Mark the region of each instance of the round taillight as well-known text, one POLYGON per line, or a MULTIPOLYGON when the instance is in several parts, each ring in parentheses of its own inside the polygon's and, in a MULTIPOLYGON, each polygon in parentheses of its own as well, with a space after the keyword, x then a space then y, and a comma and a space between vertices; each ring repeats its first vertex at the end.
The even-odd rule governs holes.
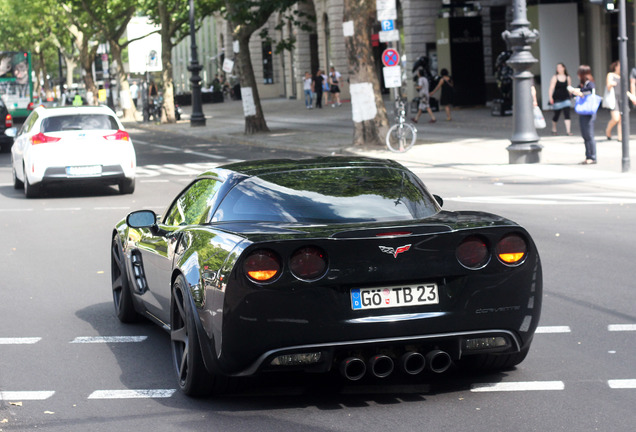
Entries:
POLYGON ((486 241, 482 238, 478 236, 470 236, 465 239, 458 247, 456 251, 456 256, 459 262, 464 266, 471 269, 477 269, 482 267, 488 263, 490 255, 486 241))
POLYGON ((258 250, 251 253, 246 259, 243 266, 245 272, 249 278, 255 282, 261 283, 271 281, 277 277, 281 270, 281 261, 277 254, 269 250, 258 250))
POLYGON ((497 256, 504 264, 513 265, 519 264, 525 258, 527 251, 527 244, 524 238, 517 234, 509 234, 504 237, 498 242, 496 250, 497 256))
POLYGON ((291 271, 295 277, 304 280, 314 280, 324 275, 327 268, 327 257, 325 252, 318 247, 310 246, 306 246, 295 251, 291 257, 289 263, 291 271))

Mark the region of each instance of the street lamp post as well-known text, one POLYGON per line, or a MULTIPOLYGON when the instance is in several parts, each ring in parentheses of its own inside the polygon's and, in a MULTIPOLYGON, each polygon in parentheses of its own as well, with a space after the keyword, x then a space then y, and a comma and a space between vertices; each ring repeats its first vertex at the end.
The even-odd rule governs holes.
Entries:
POLYGON ((539 138, 534 126, 533 109, 531 90, 533 83, 533 75, 529 70, 537 61, 530 52, 530 45, 536 41, 539 35, 537 30, 530 30, 526 12, 526 0, 513 0, 513 20, 511 24, 512 31, 507 30, 502 33, 502 37, 513 52, 507 64, 514 70, 513 97, 513 109, 514 127, 511 144, 507 149, 509 153, 509 164, 536 163, 540 162, 540 154, 542 147, 538 142, 539 138))
POLYGON ((192 87, 192 112, 190 122, 191 126, 205 126, 206 120, 202 111, 201 80, 199 73, 203 67, 198 62, 196 41, 194 0, 189 0, 189 16, 190 26, 191 48, 191 62, 188 68, 192 75, 190 79, 192 87))

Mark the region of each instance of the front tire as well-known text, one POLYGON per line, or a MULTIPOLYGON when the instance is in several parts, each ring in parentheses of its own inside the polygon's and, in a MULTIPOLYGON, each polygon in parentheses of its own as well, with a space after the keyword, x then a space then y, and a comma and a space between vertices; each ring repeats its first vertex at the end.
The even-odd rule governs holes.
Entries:
POLYGON ((173 283, 171 305, 171 341, 173 361, 180 389, 187 395, 197 397, 223 393, 227 391, 229 381, 228 377, 212 374, 207 370, 203 360, 195 323, 195 315, 191 305, 187 282, 181 274, 173 283))
POLYGON ((412 125, 405 123, 399 124, 399 123, 392 126, 389 130, 386 137, 386 144, 388 149, 393 152, 399 153, 408 151, 414 144, 416 140, 416 130, 412 125))
POLYGON ((130 323, 138 321, 139 317, 134 308, 132 296, 127 276, 126 267, 124 257, 124 253, 116 234, 111 241, 111 275, 113 300, 116 314, 119 320, 124 323, 130 323))
POLYGON ((118 186, 120 193, 121 194, 131 194, 134 192, 135 188, 135 180, 134 178, 130 179, 126 178, 126 179, 120 181, 119 185, 118 186))

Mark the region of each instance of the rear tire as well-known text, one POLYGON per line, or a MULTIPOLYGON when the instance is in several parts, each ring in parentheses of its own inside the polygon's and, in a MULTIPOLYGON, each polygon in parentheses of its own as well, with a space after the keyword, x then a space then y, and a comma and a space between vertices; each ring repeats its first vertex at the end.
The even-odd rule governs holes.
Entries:
POLYGON ((121 194, 131 194, 134 192, 135 188, 135 179, 130 179, 126 178, 126 179, 120 181, 120 182, 118 186, 120 193, 121 194))
POLYGON ((12 169, 13 185, 14 189, 19 190, 24 188, 24 184, 23 181, 19 180, 17 177, 16 171, 12 161, 12 169))
POLYGON ((35 186, 31 184, 30 183, 27 176, 25 171, 24 176, 24 188, 25 196, 28 198, 36 198, 40 196, 41 192, 41 184, 35 185, 35 186))
POLYGON ((171 340, 173 363, 177 377, 179 387, 186 395, 195 397, 208 396, 212 394, 221 394, 227 392, 229 383, 229 377, 212 374, 207 370, 203 360, 195 322, 195 315, 191 305, 188 286, 184 277, 180 275, 173 283, 171 305, 171 340))
POLYGON ((388 149, 393 152, 400 153, 408 151, 415 143, 417 135, 416 129, 409 123, 398 124, 392 125, 386 136, 386 144, 388 149))
POLYGON ((125 257, 124 253, 117 236, 114 236, 111 243, 111 275, 113 300, 116 314, 119 320, 124 323, 130 323, 138 321, 140 317, 136 312, 134 308, 132 296, 126 270, 125 257))

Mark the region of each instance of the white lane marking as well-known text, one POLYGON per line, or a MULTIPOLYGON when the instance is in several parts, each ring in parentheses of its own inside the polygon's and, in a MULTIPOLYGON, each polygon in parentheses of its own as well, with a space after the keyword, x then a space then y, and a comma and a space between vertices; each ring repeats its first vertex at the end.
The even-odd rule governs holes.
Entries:
POLYGON ((35 209, 31 208, 22 209, 18 208, 14 208, 16 209, 0 209, 0 212, 19 212, 32 211, 35 209))
POLYGON ((94 207, 93 210, 99 210, 97 211, 106 210, 126 210, 130 209, 130 207, 124 206, 120 207, 94 207))
POLYGON ((610 388, 615 389, 635 389, 636 387, 636 379, 617 379, 613 380, 608 380, 608 384, 610 388))
POLYGON ((587 193, 577 194, 546 194, 528 195, 506 196, 486 196, 464 197, 458 197, 444 198, 448 201, 453 201, 471 203, 508 204, 537 205, 551 205, 555 204, 568 205, 577 205, 620 204, 632 204, 636 203, 636 194, 617 192, 612 193, 592 194, 587 193))
POLYGON ((570 333, 571 331, 570 327, 568 326, 538 326, 535 333, 539 334, 540 333, 570 333))
POLYGON ((49 398, 55 394, 55 391, 0 391, 0 401, 12 401, 35 400, 45 400, 49 398))
POLYGON ((501 392, 524 391, 541 391, 564 390, 564 383, 561 381, 531 381, 527 382, 507 382, 495 383, 475 384, 471 385, 471 392, 501 392))
POLYGON ((24 337, 20 338, 0 338, 0 345, 23 344, 34 344, 38 342, 43 338, 40 337, 24 337))
POLYGON ((168 183, 169 181, 170 180, 160 179, 155 179, 153 180, 141 180, 140 183, 168 183))
POLYGON ((187 153, 188 154, 192 154, 213 159, 226 159, 225 157, 212 154, 194 151, 177 147, 170 146, 158 144, 153 144, 142 141, 136 140, 133 142, 137 144, 145 145, 166 150, 177 152, 187 153))
POLYGON ((82 210, 81 208, 77 207, 69 207, 67 208, 45 208, 44 211, 78 211, 82 210))
POLYGON ((141 342, 146 340, 148 336, 101 336, 97 337, 77 337, 69 343, 83 344, 104 343, 128 343, 141 342))
POLYGON ((169 398, 175 393, 176 389, 153 389, 149 390, 99 390, 95 391, 89 395, 88 399, 122 399, 145 398, 169 398))
POLYGON ((636 331, 636 324, 613 324, 608 326, 608 331, 636 331))

